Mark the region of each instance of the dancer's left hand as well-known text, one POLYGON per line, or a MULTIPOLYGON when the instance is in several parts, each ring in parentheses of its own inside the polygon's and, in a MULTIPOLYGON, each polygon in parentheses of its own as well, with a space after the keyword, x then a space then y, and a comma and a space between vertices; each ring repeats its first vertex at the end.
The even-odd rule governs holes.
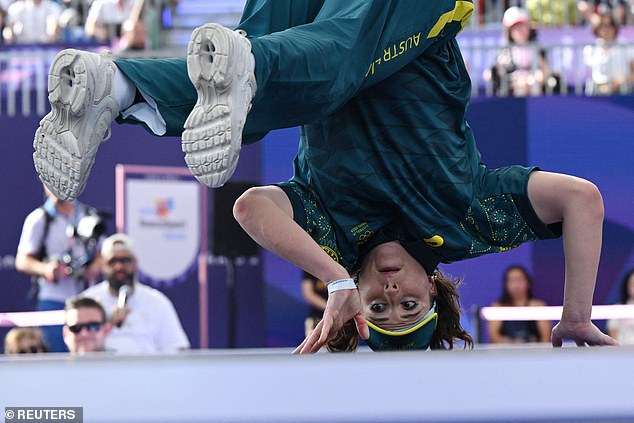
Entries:
POLYGON ((553 328, 551 336, 551 342, 554 347, 561 347, 564 339, 569 339, 574 341, 578 347, 579 346, 619 345, 617 341, 602 332, 591 322, 569 322, 563 319, 553 328))

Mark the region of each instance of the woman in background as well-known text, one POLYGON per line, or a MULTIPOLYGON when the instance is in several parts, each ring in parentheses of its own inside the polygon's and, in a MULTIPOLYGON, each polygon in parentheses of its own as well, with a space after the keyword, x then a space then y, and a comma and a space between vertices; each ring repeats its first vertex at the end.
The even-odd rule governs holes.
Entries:
MULTIPOLYGON (((495 343, 516 343, 539 342, 550 342, 551 325, 549 321, 489 321, 489 334, 490 342, 495 343)), ((503 280, 503 289, 501 297, 491 306, 498 307, 512 307, 543 306, 547 305, 543 301, 534 297, 532 293, 532 280, 528 272, 523 266, 514 265, 507 268, 504 273, 503 280)))
POLYGON ((585 46, 583 50, 584 63, 591 69, 591 76, 586 82, 585 91, 586 95, 601 95, 626 94, 630 92, 634 77, 634 55, 628 45, 621 42, 618 38, 619 26, 614 16, 610 13, 604 14, 594 14, 591 19, 592 32, 596 39, 595 44, 585 46))
POLYGON ((557 93, 559 89, 559 77, 551 72, 547 59, 545 50, 536 46, 537 30, 532 27, 527 10, 514 6, 504 12, 503 23, 506 41, 506 45, 498 55, 490 76, 495 92, 502 95, 508 95, 519 97, 549 93, 557 93))
POLYGON ((44 340, 42 332, 39 328, 23 327, 17 327, 12 329, 6 334, 4 342, 4 353, 9 355, 24 354, 31 354, 44 353, 50 351, 44 340))
MULTIPOLYGON (((607 327, 608 333, 622 345, 629 344, 634 344, 634 319, 613 319, 608 320, 607 327)), ((624 276, 621 286, 620 304, 634 304, 634 269, 632 269, 624 276)))
POLYGON ((323 317, 323 314, 325 309, 328 296, 327 286, 326 282, 322 281, 305 271, 303 271, 303 275, 301 283, 301 290, 304 298, 310 307, 309 313, 305 321, 305 337, 309 336, 323 317))

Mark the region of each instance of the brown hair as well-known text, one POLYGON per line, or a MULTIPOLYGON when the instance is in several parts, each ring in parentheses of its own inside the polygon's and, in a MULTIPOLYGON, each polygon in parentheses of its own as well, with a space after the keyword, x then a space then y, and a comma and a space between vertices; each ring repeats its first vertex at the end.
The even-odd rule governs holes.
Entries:
POLYGON ((464 341, 464 348, 473 348, 474 342, 472 336, 461 326, 460 319, 460 301, 457 287, 463 282, 459 279, 453 279, 437 269, 431 277, 436 282, 437 294, 435 300, 437 305, 438 321, 436 329, 430 345, 430 349, 453 349, 455 341, 464 341))
POLYGON ((92 308, 98 310, 102 317, 102 323, 105 323, 107 320, 106 312, 101 303, 97 301, 92 298, 88 297, 77 296, 69 299, 65 302, 65 311, 67 312, 71 310, 78 310, 84 308, 92 308))
POLYGON ((502 281, 502 293, 497 301, 500 305, 509 306, 513 306, 514 302, 508 289, 508 281, 509 275, 512 271, 516 270, 522 273, 523 277, 526 279, 528 287, 527 296, 529 301, 534 298, 535 298, 532 291, 533 281, 531 276, 527 269, 523 266, 518 264, 514 264, 506 268, 503 274, 502 281))
POLYGON ((597 13, 593 14, 590 20, 591 22, 591 29, 592 33, 595 37, 599 36, 598 32, 599 32, 600 27, 606 26, 613 27, 615 32, 615 38, 619 32, 619 25, 616 19, 613 14, 608 12, 609 13, 597 13))
MULTIPOLYGON (((431 277, 436 284, 437 294, 435 298, 437 307, 438 319, 436 330, 433 337, 430 345, 430 349, 453 349, 455 341, 462 341, 464 348, 473 348, 474 342, 472 336, 461 326, 460 319, 460 305, 458 288, 462 280, 450 278, 437 269, 431 277)), ((340 329, 332 340, 328 341, 327 346, 328 351, 333 352, 350 352, 355 351, 358 346, 359 342, 355 325, 353 320, 350 320, 340 329)))
POLYGON ((336 334, 334 338, 327 343, 327 350, 330 352, 352 352, 356 350, 359 344, 359 338, 357 334, 356 326, 353 320, 349 320, 344 325, 336 334))

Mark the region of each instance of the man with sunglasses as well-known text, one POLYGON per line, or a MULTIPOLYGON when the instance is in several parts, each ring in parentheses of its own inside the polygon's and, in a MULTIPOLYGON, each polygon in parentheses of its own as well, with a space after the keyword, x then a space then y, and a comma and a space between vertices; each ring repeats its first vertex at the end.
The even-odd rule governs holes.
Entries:
POLYGON ((105 280, 86 290, 80 295, 94 299, 103 305, 113 329, 106 342, 106 347, 120 353, 140 353, 173 352, 190 348, 190 344, 171 301, 161 292, 138 281, 137 274, 138 265, 131 238, 124 234, 115 234, 105 239, 101 247, 102 270, 105 280))
POLYGON ((111 330, 111 325, 107 320, 105 311, 102 305, 98 302, 91 298, 79 296, 70 299, 66 302, 65 309, 66 315, 63 330, 63 335, 64 341, 70 352, 76 354, 81 354, 93 352, 101 352, 106 351, 106 340, 111 330))

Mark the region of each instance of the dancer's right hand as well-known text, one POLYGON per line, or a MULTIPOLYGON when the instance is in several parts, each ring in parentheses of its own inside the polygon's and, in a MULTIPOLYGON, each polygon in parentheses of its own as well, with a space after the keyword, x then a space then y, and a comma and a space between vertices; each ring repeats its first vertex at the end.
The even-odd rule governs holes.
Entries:
POLYGON ((357 289, 350 289, 332 292, 328 298, 326 308, 322 319, 308 337, 295 349, 293 353, 315 353, 330 340, 334 338, 338 332, 348 320, 354 319, 359 334, 366 340, 369 336, 369 330, 362 311, 359 293, 357 289))

